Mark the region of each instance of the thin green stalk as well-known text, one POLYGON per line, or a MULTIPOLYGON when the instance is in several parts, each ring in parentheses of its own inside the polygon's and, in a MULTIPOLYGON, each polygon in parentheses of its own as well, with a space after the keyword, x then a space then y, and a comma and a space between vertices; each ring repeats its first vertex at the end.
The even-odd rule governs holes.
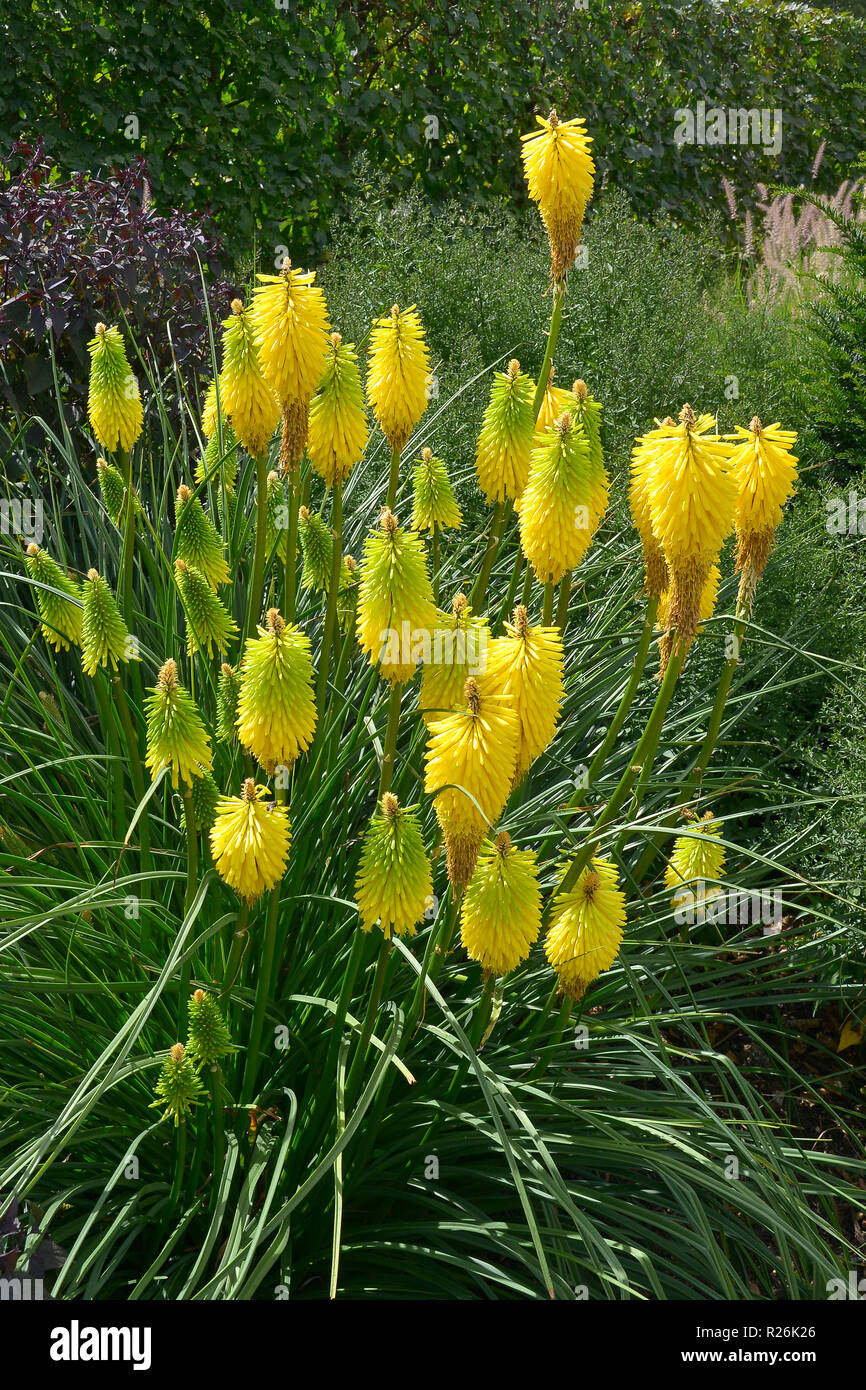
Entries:
POLYGON ((361 1034, 350 1069, 347 1085, 348 1092, 352 1095, 360 1076, 374 1029, 392 948, 391 937, 386 937, 382 941, 374 980, 361 1034))
POLYGON ((317 681, 317 704, 319 725, 323 725, 330 659, 330 654, 336 622, 336 610, 342 560, 342 491, 339 483, 335 483, 332 492, 333 501, 332 516, 333 547, 328 589, 327 603, 317 681))
POLYGON ((531 563, 527 562, 523 588, 521 598, 521 602, 524 607, 528 607, 531 595, 534 573, 531 563))
POLYGON ((545 584, 542 617, 542 625, 549 628, 553 622, 554 591, 554 584, 550 580, 545 584))
POLYGON ((522 550, 518 549, 506 597, 500 610, 492 635, 498 635, 505 621, 512 614, 515 604, 517 588, 525 561, 522 550))
POLYGON ((562 578, 560 587, 556 613, 556 625, 560 632, 563 637, 567 621, 572 582, 572 571, 568 571, 562 578))
MULTIPOLYGON (((592 828, 583 847, 574 858, 556 893, 567 893, 572 889, 592 856, 600 831, 613 821, 626 801, 643 767, 654 760, 664 720, 684 659, 683 651, 675 644, 653 708, 630 765, 626 769, 607 804, 592 828)), ((551 896, 545 910, 545 917, 549 914, 552 901, 551 896)))
POLYGON ((399 470, 402 450, 398 448, 392 448, 391 453, 389 479, 386 501, 387 508, 393 511, 396 501, 399 479, 399 470))
POLYGON ((437 607, 439 603, 439 580, 440 558, 440 536, 438 523, 434 522, 432 530, 432 582, 434 603, 437 607))
POLYGON ((187 1124, 186 1120, 180 1120, 176 1130, 177 1136, 177 1142, 174 1175, 167 1209, 169 1213, 175 1209, 179 1200, 182 1185, 185 1163, 187 1132, 187 1124))
POLYGON ((389 699, 387 724, 377 800, 381 801, 382 796, 391 789, 393 778, 403 684, 396 682, 391 685, 389 699))
POLYGON ((297 547, 300 475, 299 467, 295 466, 288 471, 287 481, 289 517, 286 552, 284 596, 284 615, 289 622, 294 622, 296 612, 297 590, 297 547))
MULTIPOLYGON (((654 630, 659 598, 652 597, 648 600, 646 613, 639 643, 633 662, 631 672, 616 712, 604 738, 589 767, 586 782, 591 786, 598 776, 628 716, 643 674, 654 630)), ((580 799, 580 791, 575 791, 569 802, 569 806, 576 805, 580 799)))
MULTIPOLYGON (((184 918, 188 914, 195 896, 198 883, 198 867, 199 853, 197 832, 195 826, 195 814, 192 797, 191 787, 184 781, 182 787, 187 848, 187 870, 184 903, 184 918)), ((186 1020, 187 1000, 191 970, 191 963, 188 959, 182 966, 178 1002, 178 1028, 182 1029, 186 1020)))
POLYGON ((537 382, 533 406, 535 419, 537 420, 547 387, 552 363, 559 336, 565 292, 565 284, 560 282, 554 285, 553 294, 553 308, 544 358, 537 382))
POLYGON ((483 610, 490 575, 498 553, 504 530, 513 508, 511 498, 495 504, 487 545, 479 572, 470 595, 470 606, 477 615, 483 610))
MULTIPOLYGON (((252 1101, 260 1064, 260 1053, 265 1017, 273 986, 278 922, 282 883, 281 878, 271 891, 266 922, 264 941, 256 979, 254 1009, 242 1086, 242 1094, 252 1101)), ((287 797, 287 787, 277 786, 276 800, 284 803, 287 797)))
POLYGON ((257 623, 260 616, 263 595, 266 552, 266 539, 268 511, 267 482, 268 463, 267 455, 263 453, 255 459, 256 479, 256 532, 254 556, 247 610, 243 636, 254 635, 257 623))
MULTIPOLYGON (((115 695, 115 703, 128 747, 129 766, 136 798, 139 803, 144 799, 147 785, 138 737, 134 727, 128 703, 119 672, 110 679, 115 695)), ((150 827, 148 814, 145 812, 138 820, 140 865, 143 874, 149 874, 151 869, 150 844, 150 827)), ((150 882, 144 882, 142 886, 144 896, 150 896, 150 882)))
POLYGON ((120 608, 127 628, 132 631, 132 610, 135 534, 136 524, 135 501, 132 480, 132 457, 129 451, 118 449, 118 456, 125 485, 124 512, 124 524, 121 561, 120 608))

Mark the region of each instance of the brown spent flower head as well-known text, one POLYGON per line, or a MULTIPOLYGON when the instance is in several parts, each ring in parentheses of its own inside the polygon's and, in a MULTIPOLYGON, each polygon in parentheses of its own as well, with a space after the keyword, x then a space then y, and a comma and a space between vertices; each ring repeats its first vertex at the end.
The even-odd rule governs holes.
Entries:
POLYGON ((343 341, 342 336, 339 332, 332 332, 330 336, 330 341, 334 347, 340 347, 343 341))
POLYGON ((32 542, 27 546, 26 553, 30 556, 35 556, 39 554, 39 546, 32 542))
POLYGON ((87 573, 87 578, 91 581, 95 581, 99 580, 100 576, 98 571, 94 568, 90 568, 87 573))
POLYGON ((206 997, 205 991, 201 989, 196 989, 193 994, 192 998, 195 1003, 201 1004, 206 997))
POLYGON ((158 684, 166 690, 172 690, 176 688, 178 684, 178 672, 176 663, 174 659, 169 658, 160 669, 157 678, 158 684))
POLYGON ((500 855, 504 856, 512 849, 512 841, 508 832, 502 831, 496 837, 494 844, 495 848, 500 855))
POLYGON ((284 619, 277 608, 273 607, 267 611, 266 618, 267 626, 270 632, 277 634, 281 633, 285 630, 286 624, 284 619))
POLYGON ((256 800, 256 786, 254 778, 246 778, 241 789, 241 796, 244 801, 252 802, 256 800))
POLYGON ((461 591, 456 594, 452 602, 452 611, 456 618, 464 613, 468 605, 468 601, 466 595, 461 591))
POLYGON ((296 468, 303 455, 309 431, 309 402, 301 400, 293 399, 282 407, 282 430, 280 452, 279 456, 281 473, 285 476, 287 472, 296 468))
POLYGON ((421 452, 421 457, 423 461, 428 462, 433 458, 431 447, 425 447, 421 452))
POLYGON ((180 1063, 183 1059, 185 1055, 185 1048, 183 1044, 177 1041, 170 1049, 170 1058, 176 1063, 180 1063))
POLYGON ((687 429, 692 429, 696 422, 696 417, 694 411, 689 403, 685 403, 680 411, 679 418, 681 424, 685 425, 687 429))
POLYGON ((529 626, 529 618, 528 611, 525 605, 520 604, 515 607, 513 614, 513 626, 518 637, 525 637, 529 626))
POLYGON ((566 436, 571 432, 573 426, 573 421, 571 416, 568 412, 564 412, 556 421, 554 427, 562 438, 566 436))
POLYGON ((354 573, 357 569, 357 562, 351 554, 347 554, 344 558, 344 563, 346 568, 350 574, 354 573))
POLYGON ((513 379, 520 375, 521 367, 519 360, 515 358, 510 360, 508 366, 508 375, 513 379))
POLYGON ((398 529, 399 523, 397 517, 389 508, 385 507, 380 514, 379 523, 382 530, 392 534, 398 529))
POLYGON ((573 394, 578 401, 583 401, 588 398, 589 392, 585 382, 581 378, 574 381, 572 389, 573 394))
POLYGON ((243 300, 236 298, 231 301, 230 309, 233 315, 238 316, 242 315, 244 310, 243 300))
POLYGON ((474 677, 468 677, 465 686, 464 691, 467 704, 470 713, 476 718, 480 709, 480 692, 478 684, 474 677))
POLYGON ((391 792, 386 792, 381 799, 381 807, 382 813, 386 818, 391 819, 396 815, 399 809, 399 802, 397 797, 391 792))

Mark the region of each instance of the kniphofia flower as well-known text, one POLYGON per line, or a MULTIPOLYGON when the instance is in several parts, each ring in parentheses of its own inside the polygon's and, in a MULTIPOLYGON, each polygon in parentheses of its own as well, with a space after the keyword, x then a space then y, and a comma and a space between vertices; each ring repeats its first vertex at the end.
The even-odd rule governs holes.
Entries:
POLYGON ((172 1046, 162 1068, 155 1087, 156 1100, 153 1104, 153 1108, 164 1106, 165 1117, 172 1116, 175 1127, 191 1113, 194 1103, 206 1093, 192 1059, 186 1052, 184 1045, 179 1042, 172 1046))
POLYGON ((216 735, 220 742, 231 742, 236 734, 237 707, 240 691, 240 675, 230 663, 222 663, 217 684, 217 712, 216 735))
POLYGON ((430 723, 425 759, 425 791, 434 798, 434 810, 444 834, 449 877, 456 886, 465 886, 472 874, 481 843, 502 812, 510 792, 516 760, 518 725, 512 702, 505 696, 483 694, 477 681, 471 676, 465 684, 465 707, 430 723))
POLYGON ((564 695, 563 673, 564 653, 559 628, 530 625, 526 608, 519 604, 514 612, 512 624, 506 624, 506 635, 494 639, 491 645, 487 678, 490 689, 509 698, 516 713, 519 731, 514 782, 519 782, 531 764, 552 742, 564 695))
POLYGON ((433 531, 434 527, 459 529, 461 525, 461 515, 445 465, 442 460, 434 456, 430 448, 425 447, 416 463, 413 478, 413 507, 411 523, 412 530, 433 531))
POLYGON ((522 549, 540 583, 558 582, 564 574, 578 566, 589 548, 598 520, 594 503, 588 440, 576 426, 567 410, 544 436, 536 435, 531 454, 529 478, 521 500, 519 520, 522 549))
POLYGON ((278 275, 256 275, 259 283, 254 290, 249 317, 261 372, 281 406, 297 400, 308 405, 318 387, 325 369, 329 328, 327 307, 323 290, 315 282, 315 272, 294 269, 287 257, 278 275))
POLYGON ((248 452, 257 458, 264 454, 279 422, 280 412, 278 400, 262 371, 249 313, 237 298, 232 303, 232 313, 223 323, 223 364, 219 379, 221 405, 237 438, 248 452))
POLYGON ((479 486, 488 503, 520 497, 526 485, 530 467, 530 455, 535 429, 534 402, 535 386, 529 376, 522 372, 518 360, 513 358, 506 373, 496 372, 476 447, 476 468, 479 486))
POLYGON ((403 682, 411 678, 431 641, 436 622, 436 613, 426 559, 418 536, 402 529, 393 513, 386 508, 382 510, 379 529, 368 536, 364 544, 357 610, 357 635, 359 643, 373 664, 379 663, 382 677, 392 682, 403 682))
POLYGON ((429 659, 423 665, 419 703, 420 712, 427 725, 465 704, 465 681, 471 676, 481 679, 486 671, 491 638, 487 622, 482 618, 475 617, 465 595, 461 592, 454 596, 451 613, 438 610, 429 659))
POLYGON ((91 360, 88 400, 88 415, 97 440, 108 450, 129 450, 141 432, 143 416, 138 383, 129 366, 122 337, 117 328, 100 323, 96 327, 94 338, 88 344, 91 360))
POLYGON ((766 565, 782 515, 782 507, 793 492, 797 474, 798 458, 791 453, 797 438, 795 432, 782 429, 778 422, 764 427, 756 415, 747 430, 736 426, 735 444, 730 461, 730 469, 736 487, 735 526, 737 541, 735 552, 736 569, 742 575, 738 599, 738 610, 746 616, 750 616, 756 586, 766 565))
POLYGON ((620 949, 626 917, 625 896, 618 886, 617 870, 611 861, 595 856, 581 873, 575 887, 566 893, 554 896, 549 927, 544 943, 545 955, 558 976, 560 992, 574 999, 581 999, 588 985, 612 965, 620 949))
POLYGON ((461 941, 469 956, 480 963, 484 971, 506 976, 526 957, 541 931, 541 901, 535 853, 532 849, 520 850, 515 848, 508 833, 503 832, 480 850, 476 867, 467 887, 461 906, 461 941))
POLYGON ((214 648, 224 654, 238 634, 238 627, 200 570, 179 559, 175 563, 175 575, 187 625, 187 649, 191 656, 198 651, 212 657, 214 648))
POLYGON ((367 381, 367 395, 379 423, 393 452, 402 449, 427 407, 430 365, 423 327, 415 304, 402 311, 394 304, 389 315, 374 321, 371 331, 367 381))
POLYGON ((81 638, 83 670, 92 677, 100 666, 116 670, 119 663, 140 659, 108 584, 92 567, 88 572, 83 585, 83 616, 81 638))
POLYGON ((560 282, 573 264, 581 233, 585 209, 592 195, 595 165, 590 152, 591 141, 583 121, 576 119, 561 122, 553 109, 548 118, 536 117, 539 129, 521 137, 523 163, 530 197, 538 206, 550 241, 553 279, 560 282))
POLYGON ((708 811, 696 826, 696 833, 677 837, 674 842, 670 857, 665 870, 665 886, 676 893, 671 904, 676 908, 685 900, 684 891, 688 884, 719 880, 724 870, 726 855, 725 846, 718 842, 722 832, 722 823, 708 811))
POLYGON ((572 400, 572 393, 566 389, 557 387, 554 382, 554 367, 551 363, 548 380, 535 428, 538 433, 544 433, 552 427, 572 400))
POLYGON ((198 1064, 211 1065, 228 1053, 234 1050, 230 1031, 216 1000, 202 989, 196 989, 188 1001, 188 1013, 189 1029, 186 1049, 189 1056, 198 1064))
POLYGON ((215 866, 220 876, 242 899, 252 903, 281 879, 289 852, 291 837, 288 811, 284 805, 272 799, 268 786, 257 786, 250 777, 244 782, 241 797, 225 797, 220 800, 210 835, 211 850, 215 866))
POLYGON ((312 465, 328 486, 342 485, 364 454, 369 435, 355 345, 344 343, 340 334, 332 333, 330 339, 324 371, 317 393, 310 404, 307 449, 312 465))
POLYGON ((230 573, 226 559, 223 540, 213 523, 204 511, 200 500, 187 485, 181 484, 177 491, 174 554, 176 560, 182 560, 202 573, 209 585, 214 589, 228 582, 230 573))
POLYGON ((146 764, 154 781, 163 767, 170 767, 173 782, 177 787, 182 779, 188 786, 212 767, 212 756, 208 734, 192 696, 179 682, 177 666, 173 659, 168 659, 160 669, 156 684, 145 701, 147 721, 147 745, 146 764))
POLYGON ((277 609, 271 607, 266 614, 266 626, 258 628, 258 637, 248 639, 243 656, 237 718, 238 737, 261 765, 269 769, 277 765, 290 766, 302 751, 310 747, 317 721, 310 640, 301 629, 285 622, 277 609))
POLYGON ((69 650, 71 645, 79 645, 82 640, 83 612, 81 591, 47 552, 31 542, 26 549, 25 566, 28 574, 35 582, 33 591, 44 638, 56 651, 69 650))
POLYGON ((334 537, 331 529, 318 513, 310 512, 306 505, 299 508, 298 525, 298 537, 303 557, 302 587, 326 591, 329 583, 333 552, 334 537))
POLYGON ((369 931, 379 922, 385 935, 414 935, 432 901, 432 874, 415 807, 401 807, 396 796, 389 792, 382 797, 380 807, 374 814, 365 834, 355 889, 355 898, 361 917, 362 930, 369 931))

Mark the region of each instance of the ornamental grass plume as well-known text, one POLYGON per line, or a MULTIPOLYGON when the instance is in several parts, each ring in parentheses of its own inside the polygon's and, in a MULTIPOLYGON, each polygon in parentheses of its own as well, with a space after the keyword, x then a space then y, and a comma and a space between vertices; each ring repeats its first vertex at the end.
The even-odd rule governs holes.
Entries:
POLYGON ((222 663, 218 677, 216 701, 217 710, 216 735, 219 742, 231 742, 236 736, 237 707, 240 693, 240 674, 230 663, 222 663))
POLYGON ((402 312, 395 303, 388 315, 374 321, 371 331, 367 378, 367 395, 376 417, 393 453, 401 451, 427 407, 430 366, 423 326, 414 304, 402 312))
POLYGON ((434 456, 430 448, 425 447, 416 463, 413 476, 413 511, 410 525, 414 531, 433 531, 435 527, 460 529, 462 518, 446 468, 442 460, 434 456))
POLYGON ((592 195, 595 165, 590 152, 591 139, 582 120, 576 119, 560 122, 556 110, 551 110, 548 119, 536 117, 540 129, 521 136, 523 164, 530 198, 537 204, 549 237, 552 263, 551 274, 555 282, 561 281, 574 262, 586 207, 592 195))
POLYGON ((357 639, 374 666, 378 661, 382 678, 396 684, 411 679, 436 626, 436 612, 426 558, 418 535, 402 529, 393 513, 386 507, 381 513, 379 528, 368 536, 364 544, 357 606, 357 639))
MULTIPOLYGON (((722 823, 713 817, 712 812, 706 812, 699 822, 699 833, 676 837, 665 871, 665 886, 671 890, 682 890, 688 883, 718 880, 724 871, 726 855, 725 847, 718 842, 722 831, 722 823)), ((672 904, 675 908, 680 906, 686 895, 676 891, 672 904)))
POLYGON ((544 943, 545 955, 558 976, 560 993, 574 1000, 580 1000, 589 984, 612 965, 620 949, 626 917, 625 894, 619 889, 616 866, 607 859, 595 857, 582 871, 574 888, 568 892, 556 894, 553 901, 549 928, 544 943))
POLYGON ((174 551, 174 560, 181 560, 201 573, 214 591, 221 585, 228 583, 230 574, 221 535, 205 512, 199 499, 186 484, 181 484, 177 491, 174 551))
POLYGON ((798 437, 795 432, 782 429, 778 422, 765 427, 756 415, 747 430, 738 426, 734 435, 728 437, 736 442, 730 459, 730 471, 736 487, 735 520, 736 539, 735 566, 741 577, 737 604, 738 614, 749 617, 753 606, 755 589, 766 565, 782 515, 782 506, 793 493, 798 461, 791 451, 798 437))
POLYGON ((505 373, 496 372, 476 447, 475 463, 479 487, 489 505, 507 498, 514 500, 520 498, 526 486, 530 468, 530 457, 535 429, 534 398, 535 386, 530 377, 521 371, 519 362, 512 358, 505 373))
POLYGON ((80 645, 82 641, 83 612, 81 591, 47 552, 34 543, 27 545, 24 561, 26 570, 31 579, 35 581, 34 594, 43 636, 48 644, 56 651, 69 650, 72 645, 80 645))
POLYGON ((216 869, 223 881, 248 903, 253 903, 266 891, 274 887, 281 879, 289 853, 291 838, 288 810, 282 803, 271 800, 271 794, 267 786, 257 786, 251 777, 244 782, 240 797, 227 796, 220 799, 210 834, 211 851, 216 869))
POLYGON ((129 450, 142 431, 143 415, 138 383, 130 368, 121 334, 117 328, 100 323, 96 326, 95 335, 88 345, 91 361, 88 400, 88 415, 96 438, 104 448, 110 450, 129 450))
POLYGON ((522 551, 541 583, 558 582, 564 574, 578 566, 588 550, 597 524, 592 483, 588 440, 565 410, 552 430, 543 436, 536 435, 532 450, 529 477, 521 502, 519 520, 522 551))
POLYGON ((514 784, 519 783, 532 763, 552 742, 564 696, 563 666, 564 660, 562 638, 558 627, 531 626, 526 607, 519 604, 514 611, 512 624, 505 623, 506 635, 494 639, 491 645, 486 681, 491 691, 508 697, 514 707, 518 724, 518 737, 514 784))
POLYGON ((731 446, 715 433, 710 434, 711 416, 697 419, 688 404, 682 410, 679 424, 655 442, 652 458, 643 478, 653 532, 664 552, 670 574, 670 595, 667 632, 660 641, 661 671, 665 671, 674 646, 670 628, 676 629, 676 649, 684 655, 693 641, 700 623, 700 599, 712 568, 733 525, 736 486, 729 468, 731 446))
POLYGON ((81 634, 82 660, 83 670, 93 677, 100 666, 116 670, 119 663, 140 659, 108 585, 95 569, 91 567, 83 584, 83 614, 81 634))
POLYGON ((202 573, 179 558, 175 563, 175 574, 187 627, 187 649, 189 654, 203 653, 211 658, 215 647, 219 653, 225 653, 231 643, 238 636, 238 627, 202 573))
POLYGON ((332 530, 319 514, 311 511, 305 506, 301 506, 298 515, 298 537, 303 558, 303 563, 301 584, 303 588, 325 591, 328 589, 333 553, 334 536, 332 530))
POLYGON ((152 688, 145 702, 147 725, 147 749, 145 763, 154 782, 163 768, 170 766, 173 784, 179 787, 181 780, 190 786, 213 767, 209 736, 191 694, 179 682, 176 662, 170 658, 164 664, 158 674, 156 686, 152 688))
POLYGON ((317 393, 310 404, 307 449, 311 463, 328 487, 343 484, 363 455, 369 438, 369 433, 355 345, 343 343, 340 333, 331 333, 324 371, 317 393))
POLYGON ((461 906, 461 941, 468 955, 482 966, 483 970, 499 976, 507 975, 528 955, 540 932, 542 906, 535 852, 530 849, 516 850, 508 833, 503 832, 480 850, 476 867, 467 887, 461 906))
POLYGON ((287 257, 278 275, 258 274, 249 316, 261 372, 282 407, 294 401, 308 406, 322 379, 326 364, 329 327, 327 306, 322 288, 315 284, 315 272, 295 269, 287 257))
POLYGON ((387 939, 393 935, 414 935, 432 901, 432 871, 425 849, 416 807, 401 807, 396 796, 386 791, 365 833, 355 888, 355 898, 361 917, 361 928, 367 933, 379 922, 387 939))
POLYGON ((509 697, 484 693, 473 676, 466 680, 464 707, 431 723, 425 755, 425 791, 434 798, 434 809, 444 836, 449 879, 455 887, 465 887, 471 877, 484 836, 500 816, 510 793, 517 753, 518 721, 509 697))
POLYGON ((423 666, 419 702, 420 712, 427 726, 444 715, 458 709, 465 701, 466 680, 471 676, 482 676, 486 670, 491 639, 486 619, 474 616, 465 595, 461 592, 454 597, 450 614, 439 609, 429 659, 423 666))
POLYGON ((206 1093, 193 1062, 182 1043, 177 1042, 171 1048, 162 1068, 155 1087, 156 1100, 152 1104, 151 1108, 165 1107, 164 1118, 172 1117, 175 1127, 191 1113, 194 1103, 206 1093))
POLYGON ((187 1055, 196 1063, 203 1066, 213 1065, 222 1057, 235 1050, 230 1030, 215 999, 201 989, 196 989, 188 1001, 188 1035, 186 1047, 187 1055))
POLYGON ((219 390, 222 407, 235 435, 247 452, 257 458, 264 455, 279 422, 280 410, 277 398, 263 374, 258 355, 249 312, 245 310, 241 300, 235 298, 232 302, 230 317, 223 321, 223 364, 219 379, 219 390))
POLYGON ((554 426, 556 421, 567 407, 572 403, 572 393, 564 388, 556 387, 554 383, 554 367, 551 362, 548 380, 535 426, 536 432, 542 434, 554 426))
POLYGON ((266 616, 266 626, 258 628, 258 637, 247 640, 241 665, 240 689, 236 724, 240 741, 267 770, 279 765, 289 767, 312 742, 317 720, 310 640, 300 628, 286 623, 276 608, 270 608, 266 616))

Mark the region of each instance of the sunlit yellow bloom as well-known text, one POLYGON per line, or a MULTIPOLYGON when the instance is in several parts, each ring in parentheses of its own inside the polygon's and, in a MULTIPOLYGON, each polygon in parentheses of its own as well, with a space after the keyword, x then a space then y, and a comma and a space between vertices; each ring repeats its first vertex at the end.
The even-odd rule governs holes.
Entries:
POLYGON ((538 938, 541 924, 541 894, 539 889, 535 854, 532 849, 518 850, 513 846, 509 835, 503 832, 480 850, 476 867, 466 890, 461 907, 461 941, 469 956, 480 963, 485 972, 506 975, 528 956, 531 947, 538 938))
POLYGON ((159 671, 157 682, 145 701, 147 720, 147 749, 146 764, 154 781, 163 767, 170 767, 175 787, 182 780, 189 785, 212 768, 212 757, 208 735, 194 700, 187 690, 179 683, 176 663, 170 658, 159 671))
POLYGON ((57 651, 68 650, 72 644, 79 645, 82 639, 83 612, 81 590, 46 552, 33 542, 26 547, 25 566, 29 575, 35 582, 33 590, 45 640, 57 651))
POLYGON ((414 305, 401 312, 395 304, 389 315, 375 320, 371 331, 367 381, 367 394, 375 414, 392 450, 401 450, 427 407, 430 367, 422 323, 414 305))
POLYGON ((236 724, 240 741, 264 767, 270 769, 277 765, 288 767, 312 741, 317 721, 310 639, 297 627, 286 624, 276 608, 270 608, 266 618, 267 626, 258 628, 258 637, 247 640, 241 665, 241 680, 236 724))
POLYGON ((747 430, 737 426, 735 435, 729 437, 736 441, 730 462, 731 473, 736 486, 735 525, 737 540, 735 555, 736 570, 742 573, 737 607, 748 616, 751 611, 755 588, 765 567, 774 542, 775 532, 782 519, 782 507, 793 492, 797 474, 797 457, 791 452, 797 440, 796 432, 781 429, 778 423, 764 427, 756 415, 747 430))
POLYGON ((493 692, 505 695, 511 699, 517 716, 519 733, 514 781, 519 782, 531 764, 552 742, 564 696, 563 673, 564 656, 561 635, 557 627, 530 626, 526 607, 519 605, 514 611, 513 624, 506 624, 506 636, 492 640, 486 681, 493 692))
POLYGON ((481 677, 487 666, 491 639, 486 620, 474 617, 462 591, 455 596, 450 614, 437 609, 436 623, 429 661, 423 665, 419 703, 420 712, 427 725, 464 704, 466 679, 470 676, 481 677))
POLYGON ((544 942, 545 955, 559 978, 560 991, 574 999, 582 998, 587 986, 613 963, 620 949, 626 917, 625 896, 619 888, 616 868, 610 861, 596 856, 582 871, 574 888, 566 893, 558 893, 553 900, 549 929, 544 942))
POLYGON ((340 335, 334 332, 331 336, 327 360, 318 393, 311 402, 309 418, 308 453, 313 466, 329 487, 344 482, 364 453, 369 435, 357 359, 353 345, 343 343, 340 335))
POLYGON ((288 856, 291 839, 288 811, 283 804, 271 800, 271 794, 267 786, 258 786, 251 777, 244 782, 241 797, 224 797, 220 799, 210 834, 211 853, 219 875, 242 899, 252 903, 281 879, 288 856))
POLYGON ((527 483, 535 424, 533 404, 535 387, 529 376, 521 372, 518 360, 513 358, 506 373, 495 372, 489 402, 485 412, 476 448, 476 468, 479 486, 488 503, 520 497, 527 483))
POLYGON ((221 404, 236 436, 246 450, 256 458, 265 453, 279 421, 280 411, 276 395, 263 377, 249 315, 239 300, 233 300, 231 317, 223 321, 223 364, 219 379, 221 404))
POLYGON ((123 341, 118 329, 101 323, 96 326, 95 335, 88 345, 91 361, 88 401, 88 415, 98 441, 108 450, 129 450, 142 431, 143 413, 138 384, 129 366, 123 341))
POLYGON ((296 271, 287 260, 277 276, 260 274, 248 315, 262 375, 282 405, 293 400, 308 403, 316 391, 325 370, 329 328, 327 308, 323 291, 315 283, 315 272, 296 271))
POLYGON ((355 897, 364 931, 369 931, 379 922, 385 935, 413 935, 432 902, 432 870, 424 848, 420 825, 415 808, 401 808, 397 798, 390 791, 382 797, 380 809, 375 812, 365 835, 355 890, 355 897))
POLYGON ((582 120, 576 119, 560 122, 555 111, 551 111, 548 119, 536 117, 540 129, 521 136, 523 162, 530 197, 538 206, 550 239, 553 279, 559 282, 573 264, 580 237, 585 209, 592 195, 595 165, 590 152, 591 139, 582 120))
POLYGON ((411 523, 412 529, 432 531, 434 527, 459 529, 461 525, 461 515, 444 462, 433 455, 431 448, 424 448, 416 464, 413 480, 413 509, 411 523))
POLYGON ((379 662, 382 677, 392 683, 410 680, 429 646, 436 623, 436 613, 426 559, 418 536, 400 527, 395 516, 386 508, 381 515, 379 529, 367 537, 364 546, 357 606, 357 638, 373 665, 379 662))
POLYGON ((558 582, 566 572, 578 566, 589 548, 598 520, 591 474, 588 442, 583 432, 575 427, 570 415, 565 411, 553 429, 542 436, 536 434, 531 456, 529 479, 521 499, 519 519, 522 548, 540 583, 558 582))
POLYGON ((542 401, 536 425, 536 431, 542 434, 554 426, 555 422, 559 419, 567 405, 571 403, 572 395, 567 389, 557 387, 554 383, 554 369, 551 363, 548 383, 542 401))
MULTIPOLYGON (((665 884, 668 889, 678 890, 695 881, 713 881, 720 878, 724 870, 726 854, 725 847, 718 842, 722 832, 722 823, 712 817, 709 811, 697 825, 698 834, 680 836, 675 839, 672 851, 665 870, 665 884)), ((683 900, 682 895, 677 892, 673 901, 675 908, 683 900)))

